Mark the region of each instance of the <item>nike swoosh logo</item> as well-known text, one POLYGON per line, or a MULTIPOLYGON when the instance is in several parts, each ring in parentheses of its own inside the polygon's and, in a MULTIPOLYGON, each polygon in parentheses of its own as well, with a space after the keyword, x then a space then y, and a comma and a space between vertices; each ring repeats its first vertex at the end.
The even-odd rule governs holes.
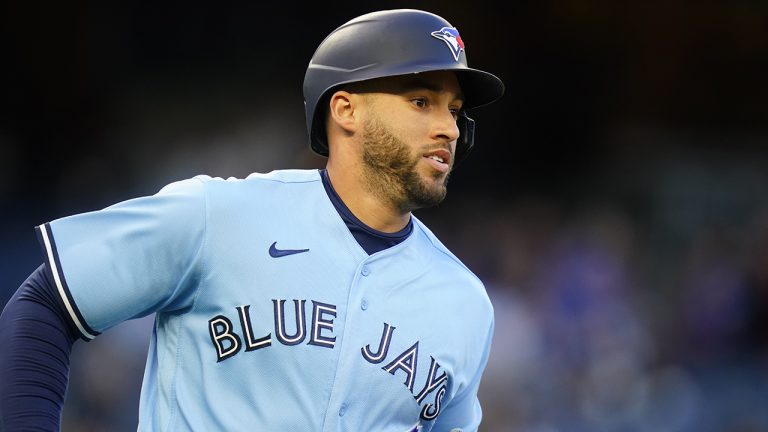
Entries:
POLYGON ((276 241, 269 247, 269 255, 274 258, 277 258, 295 254, 303 253, 309 251, 309 249, 278 249, 276 246, 276 241))

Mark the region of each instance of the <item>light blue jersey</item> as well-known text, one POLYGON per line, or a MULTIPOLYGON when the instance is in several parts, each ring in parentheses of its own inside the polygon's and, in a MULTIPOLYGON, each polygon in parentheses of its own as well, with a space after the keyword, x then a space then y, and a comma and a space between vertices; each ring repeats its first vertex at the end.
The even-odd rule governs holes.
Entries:
POLYGON ((38 228, 55 282, 71 318, 86 340, 127 319, 157 312, 142 389, 139 431, 427 431, 476 430, 482 416, 476 393, 488 355, 493 328, 493 312, 482 283, 415 218, 413 233, 402 243, 369 256, 354 239, 327 196, 317 171, 288 170, 252 175, 243 180, 200 177, 171 184, 153 196, 129 200, 102 210, 59 219, 38 228))

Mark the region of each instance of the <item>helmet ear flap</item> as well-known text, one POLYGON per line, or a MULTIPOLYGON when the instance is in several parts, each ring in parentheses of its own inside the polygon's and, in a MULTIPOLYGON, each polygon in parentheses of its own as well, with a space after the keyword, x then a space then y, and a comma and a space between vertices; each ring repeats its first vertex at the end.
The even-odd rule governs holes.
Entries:
POLYGON ((475 121, 467 116, 466 112, 462 110, 459 114, 457 120, 457 124, 460 134, 457 142, 454 166, 457 165, 465 159, 473 147, 474 143, 475 121))

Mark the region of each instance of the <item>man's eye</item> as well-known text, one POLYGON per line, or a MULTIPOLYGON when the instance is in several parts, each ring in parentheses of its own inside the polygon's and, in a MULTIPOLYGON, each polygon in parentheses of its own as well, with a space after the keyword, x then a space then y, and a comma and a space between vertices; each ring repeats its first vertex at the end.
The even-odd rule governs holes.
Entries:
POLYGON ((412 102, 415 105, 420 108, 422 108, 426 107, 427 103, 425 99, 421 98, 416 98, 418 99, 413 99, 412 102))

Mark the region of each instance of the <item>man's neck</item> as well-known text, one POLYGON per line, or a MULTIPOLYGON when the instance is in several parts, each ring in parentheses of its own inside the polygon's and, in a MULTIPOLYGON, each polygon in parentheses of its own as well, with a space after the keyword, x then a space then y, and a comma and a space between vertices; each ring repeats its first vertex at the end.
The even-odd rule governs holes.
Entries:
POLYGON ((402 213, 393 203, 386 201, 372 193, 363 182, 363 177, 358 169, 337 169, 330 161, 326 169, 331 183, 334 189, 344 203, 359 220, 371 228, 384 232, 396 232, 401 230, 409 223, 411 212, 402 213))

